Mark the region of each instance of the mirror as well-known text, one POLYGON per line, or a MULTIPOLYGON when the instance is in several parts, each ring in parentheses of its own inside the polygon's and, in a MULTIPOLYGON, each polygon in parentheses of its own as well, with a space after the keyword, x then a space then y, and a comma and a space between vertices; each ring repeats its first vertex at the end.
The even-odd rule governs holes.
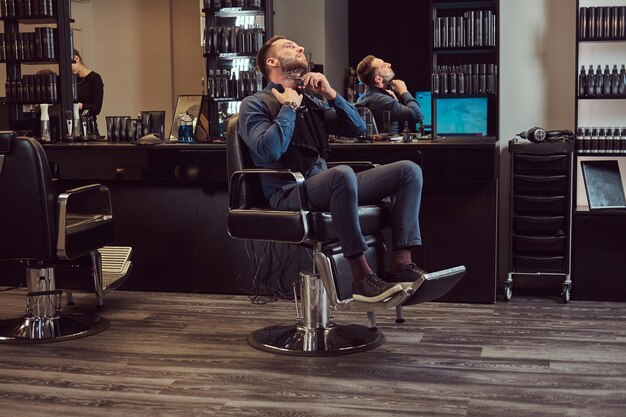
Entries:
POLYGON ((177 102, 173 116, 169 138, 169 140, 174 141, 178 140, 178 137, 180 120, 179 115, 187 113, 193 119, 193 133, 195 138, 195 134, 202 103, 202 95, 178 95, 177 102))

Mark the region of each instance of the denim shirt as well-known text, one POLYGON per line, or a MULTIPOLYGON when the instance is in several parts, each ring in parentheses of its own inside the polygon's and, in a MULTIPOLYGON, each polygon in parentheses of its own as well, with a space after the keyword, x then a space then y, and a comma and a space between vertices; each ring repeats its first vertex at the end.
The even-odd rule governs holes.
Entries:
MULTIPOLYGON (((255 166, 259 168, 284 169, 290 167, 283 166, 280 159, 289 146, 294 131, 297 113, 287 106, 282 106, 278 114, 273 118, 270 111, 260 98, 255 95, 245 97, 241 104, 239 116, 239 134, 248 147, 255 166)), ((335 99, 328 102, 313 98, 314 104, 325 110, 325 117, 324 126, 327 134, 333 134, 350 137, 359 136, 365 132, 365 124, 354 107, 338 94, 335 99)), ((264 194, 268 199, 275 193, 284 187, 294 187, 294 182, 266 176, 261 177, 264 194)), ((326 169, 326 163, 320 155, 308 175, 314 175, 320 171, 326 169)), ((276 84, 270 82, 266 89, 276 88, 276 84)))

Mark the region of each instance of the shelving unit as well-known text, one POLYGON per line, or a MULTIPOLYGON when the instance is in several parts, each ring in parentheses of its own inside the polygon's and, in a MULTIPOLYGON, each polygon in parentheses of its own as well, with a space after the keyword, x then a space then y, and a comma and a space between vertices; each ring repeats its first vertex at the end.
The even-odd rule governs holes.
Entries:
MULTIPOLYGON (((432 128, 433 138, 440 131, 437 120, 438 102, 442 100, 487 98, 487 116, 486 136, 498 136, 499 46, 499 33, 497 21, 499 14, 499 0, 463 1, 431 0, 431 35, 433 75, 431 84, 432 98, 431 106, 432 112, 432 128)), ((468 132, 472 134, 481 134, 478 132, 468 132)))
POLYGON ((272 0, 205 0, 203 11, 205 18, 204 43, 204 54, 206 70, 206 95, 207 99, 206 116, 209 121, 209 135, 211 139, 221 139, 224 135, 224 121, 227 116, 238 112, 240 103, 243 98, 263 88, 264 84, 262 75, 256 71, 256 54, 264 42, 273 35, 273 9, 272 0))
POLYGON ((38 120, 33 120, 31 111, 25 111, 25 106, 46 103, 60 106, 56 123, 52 123, 53 140, 59 139, 64 134, 61 116, 67 111, 71 111, 75 93, 75 82, 71 72, 71 66, 73 58, 70 23, 72 22, 70 0, 47 0, 38 2, 28 2, 10 1, 4 2, 0 8, 1 17, 4 27, 4 45, 2 45, 2 58, 7 70, 7 102, 9 106, 10 128, 15 131, 36 133, 38 120), (40 82, 32 78, 32 73, 23 78, 22 66, 33 64, 58 64, 58 75, 50 81, 51 86, 44 95, 40 82), (39 24, 56 24, 56 31, 49 30, 45 35, 46 40, 54 37, 54 44, 37 54, 36 49, 45 47, 35 41, 43 42, 43 35, 37 36, 32 32, 20 32, 20 25, 36 25, 39 24), (36 4, 45 9, 38 11, 29 8, 36 4))
POLYGON ((575 203, 573 211, 573 257, 572 274, 574 282, 572 297, 576 299, 626 301, 626 260, 623 255, 623 249, 626 245, 626 209, 590 210, 580 162, 588 160, 618 160, 622 183, 626 185, 626 96, 605 95, 591 96, 581 93, 581 82, 579 78, 581 66, 598 68, 626 65, 626 36, 621 35, 619 19, 615 30, 610 26, 608 37, 592 37, 582 18, 581 8, 609 7, 611 16, 617 6, 618 18, 622 11, 626 14, 626 3, 622 0, 577 0, 576 69, 576 80, 575 120, 577 131, 575 173, 575 203), (619 135, 614 134, 617 127, 619 135))

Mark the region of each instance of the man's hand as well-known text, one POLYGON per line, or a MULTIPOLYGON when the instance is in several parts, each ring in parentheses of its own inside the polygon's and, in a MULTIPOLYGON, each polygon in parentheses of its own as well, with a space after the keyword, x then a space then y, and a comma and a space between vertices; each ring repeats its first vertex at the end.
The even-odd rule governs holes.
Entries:
POLYGON ((334 100, 337 94, 335 90, 331 87, 326 77, 320 73, 310 72, 305 74, 302 79, 304 88, 309 87, 313 93, 317 94, 321 94, 325 99, 330 100, 334 100))
POLYGON ((299 106, 300 106, 303 98, 304 97, 292 88, 285 88, 283 93, 280 93, 276 88, 272 88, 271 91, 278 101, 282 104, 286 102, 295 102, 299 106))
POLYGON ((407 86, 406 85, 404 81, 396 79, 395 79, 391 81, 391 85, 392 89, 397 95, 401 95, 406 92, 408 92, 407 86))
POLYGON ((399 100, 398 99, 393 90, 386 90, 395 100, 399 100))

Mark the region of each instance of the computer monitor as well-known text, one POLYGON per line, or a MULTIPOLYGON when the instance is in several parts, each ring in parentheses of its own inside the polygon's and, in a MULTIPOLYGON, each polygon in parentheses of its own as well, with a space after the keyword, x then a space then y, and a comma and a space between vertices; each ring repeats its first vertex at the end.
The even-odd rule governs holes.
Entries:
POLYGON ((436 101, 437 119, 437 134, 442 136, 459 135, 474 135, 487 136, 487 117, 488 105, 487 98, 482 97, 464 98, 443 98, 439 97, 436 101))
MULTIPOLYGON (((421 109, 423 116, 423 123, 425 131, 432 131, 432 112, 431 91, 417 91, 415 94, 416 101, 417 101, 421 109)), ((419 124, 416 124, 415 130, 418 131, 419 129, 419 124)))

